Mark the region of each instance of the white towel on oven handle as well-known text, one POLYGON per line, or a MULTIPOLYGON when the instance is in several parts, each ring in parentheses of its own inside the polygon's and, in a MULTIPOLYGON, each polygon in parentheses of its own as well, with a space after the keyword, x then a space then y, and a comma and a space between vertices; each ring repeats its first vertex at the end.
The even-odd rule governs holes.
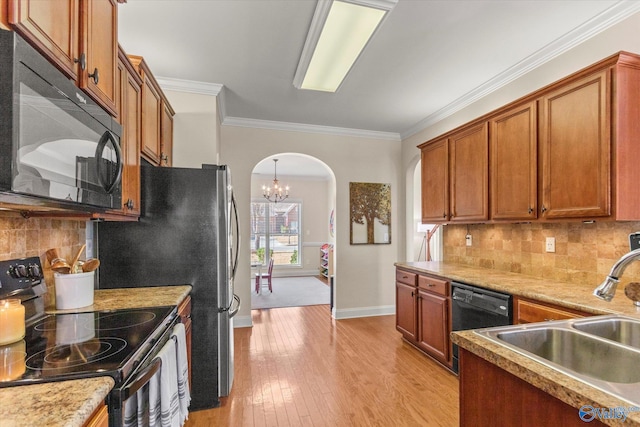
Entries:
POLYGON ((186 338, 185 324, 179 323, 173 328, 172 337, 176 337, 177 369, 178 390, 180 413, 180 420, 182 424, 188 417, 188 409, 191 401, 188 370, 188 360, 186 338))
POLYGON ((150 423, 151 427, 181 427, 183 424, 180 415, 178 392, 177 360, 176 355, 176 345, 174 339, 169 339, 160 351, 156 357, 162 359, 162 365, 160 371, 151 378, 149 385, 149 401, 150 423))

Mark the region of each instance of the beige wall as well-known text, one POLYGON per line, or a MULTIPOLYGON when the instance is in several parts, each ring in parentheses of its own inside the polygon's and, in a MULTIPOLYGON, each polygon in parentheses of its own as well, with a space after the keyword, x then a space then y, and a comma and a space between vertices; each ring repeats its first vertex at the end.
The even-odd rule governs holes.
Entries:
MULTIPOLYGON (((395 308, 394 271, 393 262, 399 258, 402 235, 404 207, 400 205, 399 197, 402 192, 400 162, 400 142, 353 137, 250 128, 222 125, 221 162, 230 165, 234 174, 233 182, 240 209, 241 231, 243 236, 240 268, 237 275, 237 289, 243 301, 250 301, 249 230, 248 206, 251 198, 251 173, 256 164, 266 157, 281 153, 300 153, 312 156, 326 164, 335 175, 336 237, 335 290, 336 318, 393 313, 395 308), (367 182, 390 183, 392 192, 392 242, 388 245, 364 245, 350 246, 349 241, 349 182, 367 182)), ((250 321, 250 304, 243 304, 238 323, 250 321)))
POLYGON ((204 163, 217 164, 219 149, 219 125, 216 96, 190 93, 167 90, 163 90, 175 111, 173 139, 174 143, 173 158, 173 167, 192 167, 199 168, 204 163))
MULTIPOLYGON (((280 182, 284 185, 289 185, 291 189, 289 201, 302 203, 301 233, 302 255, 300 267, 274 266, 274 276, 311 275, 318 275, 320 263, 320 245, 329 242, 329 214, 333 204, 329 202, 329 188, 330 180, 293 177, 278 175, 280 182)), ((262 190, 262 184, 270 184, 274 176, 252 175, 251 192, 251 199, 258 201, 263 201, 262 190)))

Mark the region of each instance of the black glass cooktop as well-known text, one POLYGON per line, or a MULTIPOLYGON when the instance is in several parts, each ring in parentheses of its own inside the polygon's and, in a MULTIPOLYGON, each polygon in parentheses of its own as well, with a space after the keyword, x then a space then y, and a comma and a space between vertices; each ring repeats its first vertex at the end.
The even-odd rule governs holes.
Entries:
POLYGON ((136 362, 146 355, 155 339, 168 327, 175 314, 175 307, 153 307, 147 308, 77 313, 62 313, 47 315, 27 328, 24 340, 5 346, 0 346, 0 387, 103 375, 112 375, 117 382, 126 376, 136 362))

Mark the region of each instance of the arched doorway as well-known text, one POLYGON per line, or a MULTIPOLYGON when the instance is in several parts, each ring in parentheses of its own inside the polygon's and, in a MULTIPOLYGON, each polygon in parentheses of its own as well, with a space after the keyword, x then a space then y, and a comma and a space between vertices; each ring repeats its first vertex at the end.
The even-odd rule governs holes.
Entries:
POLYGON ((332 278, 335 268, 335 251, 329 251, 335 244, 334 225, 335 199, 335 180, 333 172, 325 163, 311 156, 298 153, 279 153, 267 157, 258 162, 252 171, 250 213, 250 253, 252 269, 251 280, 252 309, 257 309, 322 304, 330 304, 332 300, 332 278), (282 189, 277 198, 273 183, 276 177, 282 189), (268 272, 270 262, 274 262, 271 277, 264 277, 268 272), (262 280, 255 280, 262 274, 262 280))

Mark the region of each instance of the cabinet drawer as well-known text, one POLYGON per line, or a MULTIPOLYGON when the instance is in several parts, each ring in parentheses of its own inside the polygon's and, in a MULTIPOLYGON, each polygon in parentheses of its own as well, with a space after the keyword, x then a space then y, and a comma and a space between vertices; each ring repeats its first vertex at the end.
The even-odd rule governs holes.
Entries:
POLYGON ((416 280, 417 274, 397 269, 396 272, 396 281, 402 283, 413 286, 416 286, 416 280))
POLYGON ((515 305, 515 322, 519 324, 558 320, 581 317, 587 316, 587 313, 582 313, 563 308, 549 306, 526 300, 517 299, 515 305))
POLYGON ((449 290, 448 282, 443 280, 427 276, 420 275, 418 278, 418 284, 419 288, 438 294, 444 296, 448 296, 449 290))

